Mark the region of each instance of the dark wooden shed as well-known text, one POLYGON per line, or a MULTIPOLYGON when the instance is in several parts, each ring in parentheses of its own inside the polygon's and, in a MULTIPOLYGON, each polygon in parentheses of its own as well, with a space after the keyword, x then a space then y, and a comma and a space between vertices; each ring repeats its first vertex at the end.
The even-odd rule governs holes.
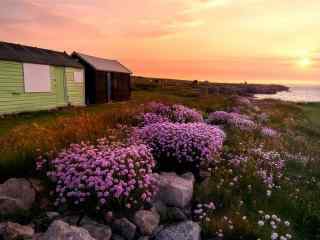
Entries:
POLYGON ((75 58, 85 67, 85 82, 86 104, 90 104, 103 103, 111 101, 121 101, 130 99, 131 93, 131 76, 132 72, 118 61, 116 60, 112 60, 91 56, 82 53, 74 52, 71 56, 75 58))

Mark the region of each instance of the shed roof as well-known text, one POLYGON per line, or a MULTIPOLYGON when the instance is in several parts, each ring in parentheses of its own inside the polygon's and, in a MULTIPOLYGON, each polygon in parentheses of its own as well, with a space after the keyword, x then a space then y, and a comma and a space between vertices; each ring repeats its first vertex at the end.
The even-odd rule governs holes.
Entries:
POLYGON ((83 66, 65 52, 61 52, 45 49, 27 46, 12 43, 4 42, 0 42, 0 60, 12 61, 32 63, 39 64, 51 65, 60 66, 80 68, 83 68, 83 66))
POLYGON ((75 52, 71 55, 78 57, 90 65, 95 69, 100 71, 113 72, 125 73, 132 74, 132 71, 130 70, 119 62, 120 61, 115 60, 111 60, 103 58, 96 57, 80 53, 76 52, 75 52))

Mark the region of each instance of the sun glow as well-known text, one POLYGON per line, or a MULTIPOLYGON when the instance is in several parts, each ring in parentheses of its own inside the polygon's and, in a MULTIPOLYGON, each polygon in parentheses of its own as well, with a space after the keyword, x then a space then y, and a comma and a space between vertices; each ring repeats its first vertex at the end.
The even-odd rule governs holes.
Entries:
POLYGON ((306 57, 305 57, 301 59, 300 59, 298 63, 299 66, 303 68, 307 68, 308 67, 312 64, 312 60, 310 58, 306 57))

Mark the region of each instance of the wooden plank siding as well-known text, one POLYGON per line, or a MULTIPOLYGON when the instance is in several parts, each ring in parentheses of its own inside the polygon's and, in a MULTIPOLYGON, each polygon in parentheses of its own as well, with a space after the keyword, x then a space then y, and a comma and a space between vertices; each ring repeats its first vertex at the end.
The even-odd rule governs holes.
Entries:
POLYGON ((70 76, 75 69, 60 67, 50 66, 51 86, 51 92, 45 93, 26 93, 24 90, 23 67, 23 63, 4 61, 0 61, 0 114, 14 113, 53 109, 59 107, 68 106, 68 98, 71 104, 83 105, 84 101, 84 93, 76 93, 82 85, 77 83, 70 83, 74 78, 70 76), (58 97, 55 81, 64 80, 65 76, 66 74, 67 83, 63 83, 70 87, 69 91, 64 86, 65 101, 58 97))
POLYGON ((68 102, 70 105, 77 106, 84 106, 85 104, 85 82, 85 76, 83 76, 83 80, 84 80, 82 83, 76 82, 74 80, 74 72, 76 71, 80 71, 79 69, 71 68, 66 68, 65 73, 66 71, 66 76, 67 94, 68 102))

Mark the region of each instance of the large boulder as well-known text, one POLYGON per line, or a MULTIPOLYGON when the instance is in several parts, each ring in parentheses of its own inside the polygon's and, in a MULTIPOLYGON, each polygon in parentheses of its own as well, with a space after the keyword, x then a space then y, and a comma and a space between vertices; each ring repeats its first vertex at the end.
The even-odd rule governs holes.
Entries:
POLYGON ((130 240, 134 239, 136 232, 136 225, 131 222, 128 219, 124 218, 120 218, 122 219, 117 219, 114 221, 112 226, 114 231, 119 234, 123 237, 128 240, 130 240))
POLYGON ((165 228, 161 231, 155 235, 155 240, 198 240, 202 239, 200 234, 201 230, 199 224, 196 223, 191 221, 186 221, 178 224, 172 225, 171 225, 165 228))
POLYGON ((140 210, 136 212, 134 216, 134 222, 139 229, 141 234, 144 235, 151 235, 153 232, 158 226, 160 221, 160 217, 158 213, 154 211, 152 211, 140 210))
POLYGON ((60 220, 55 220, 49 227, 46 233, 42 236, 41 236, 40 240, 94 240, 96 239, 92 237, 87 230, 83 228, 70 225, 60 220))
POLYGON ((162 173, 160 174, 156 174, 155 176, 157 180, 159 186, 159 190, 155 199, 159 200, 168 205, 176 207, 183 208, 190 204, 193 195, 194 181, 195 181, 193 175, 189 173, 179 176, 175 173, 162 173))
POLYGON ((8 223, 4 223, 0 224, 0 239, 2 235, 2 238, 5 240, 24 239, 27 238, 29 239, 33 237, 34 233, 35 233, 33 228, 29 226, 26 226, 11 222, 6 222, 8 223))
POLYGON ((29 210, 32 206, 35 200, 36 193, 29 181, 25 179, 21 178, 19 179, 13 178, 8 180, 4 183, 0 185, 0 212, 3 214, 13 214, 21 210, 29 210))
POLYGON ((85 229, 89 232, 91 236, 98 240, 110 240, 112 235, 112 232, 110 227, 106 225, 102 224, 100 224, 88 218, 85 218, 85 219, 81 221, 81 227, 85 229))

